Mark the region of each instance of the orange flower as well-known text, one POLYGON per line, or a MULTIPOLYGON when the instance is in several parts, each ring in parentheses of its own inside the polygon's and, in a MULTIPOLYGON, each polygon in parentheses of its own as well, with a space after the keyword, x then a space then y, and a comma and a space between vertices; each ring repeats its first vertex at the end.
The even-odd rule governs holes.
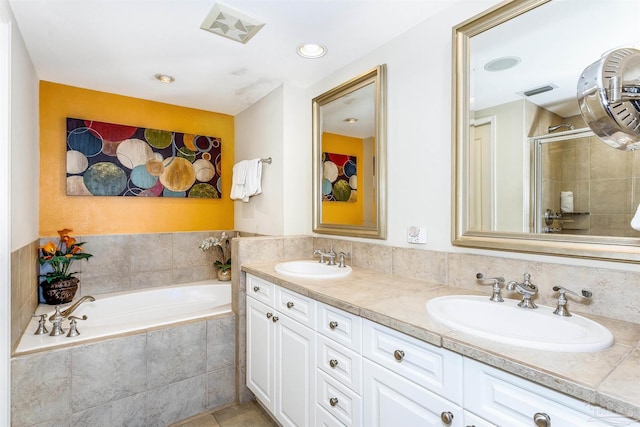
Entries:
MULTIPOLYGON (((80 251, 82 251, 82 247, 78 246, 76 246, 72 248, 71 253, 71 254, 75 254, 80 251)), ((75 244, 75 239, 72 240, 74 240, 73 244, 75 244)))
POLYGON ((77 240, 73 237, 66 235, 68 236, 64 236, 62 239, 68 248, 76 244, 77 240))
POLYGON ((65 229, 57 231, 60 237, 60 238, 64 240, 65 237, 69 236, 69 234, 74 230, 65 228, 65 229))
POLYGON ((47 242, 41 249, 45 252, 50 254, 54 254, 56 252, 57 246, 52 242, 47 242))

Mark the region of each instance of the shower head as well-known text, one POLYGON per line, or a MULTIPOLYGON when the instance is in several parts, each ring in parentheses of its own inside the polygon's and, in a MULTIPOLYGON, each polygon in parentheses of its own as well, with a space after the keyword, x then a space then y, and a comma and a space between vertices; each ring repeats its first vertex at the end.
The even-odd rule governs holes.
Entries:
POLYGON ((569 124, 563 124, 565 123, 553 126, 549 126, 548 129, 548 133, 551 133, 563 127, 567 127, 569 131, 574 129, 574 126, 569 124))

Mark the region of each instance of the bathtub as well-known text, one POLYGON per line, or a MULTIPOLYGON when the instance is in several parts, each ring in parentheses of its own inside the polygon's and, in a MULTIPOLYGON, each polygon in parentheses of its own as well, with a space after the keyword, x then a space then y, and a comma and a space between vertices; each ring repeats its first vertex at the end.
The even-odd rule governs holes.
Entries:
MULTIPOLYGON (((81 335, 74 337, 65 336, 69 329, 69 320, 63 321, 64 335, 54 337, 47 335, 34 335, 38 325, 38 318, 32 319, 23 334, 14 355, 74 344, 85 341, 125 334, 180 322, 210 317, 231 312, 231 284, 222 284, 215 280, 146 289, 135 291, 95 295, 96 302, 86 301, 76 309, 73 315, 78 317, 87 316, 87 320, 79 320, 76 325, 81 335)), ((35 314, 47 313, 49 318, 54 312, 52 305, 40 304, 35 314)), ((51 323, 47 319, 46 328, 51 331, 51 323)), ((61 306, 62 310, 71 304, 61 306)))

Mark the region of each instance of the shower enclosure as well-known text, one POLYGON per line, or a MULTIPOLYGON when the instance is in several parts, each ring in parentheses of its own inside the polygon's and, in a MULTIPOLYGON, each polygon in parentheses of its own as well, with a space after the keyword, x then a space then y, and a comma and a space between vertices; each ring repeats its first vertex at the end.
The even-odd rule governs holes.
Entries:
POLYGON ((529 138, 531 153, 531 214, 533 231, 537 233, 556 233, 624 237, 640 237, 640 232, 631 228, 630 222, 640 202, 640 153, 613 150, 601 141, 587 128, 529 138), (561 208, 561 195, 562 191, 573 196, 572 212, 563 212, 561 208))

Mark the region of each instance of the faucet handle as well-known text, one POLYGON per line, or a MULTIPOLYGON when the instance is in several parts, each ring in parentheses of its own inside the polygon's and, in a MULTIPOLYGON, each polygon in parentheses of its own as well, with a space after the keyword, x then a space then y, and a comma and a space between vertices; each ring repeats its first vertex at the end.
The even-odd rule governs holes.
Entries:
POLYGON ((490 301, 497 302, 502 302, 504 301, 501 295, 501 287, 505 282, 504 277, 485 278, 482 273, 477 273, 476 276, 477 281, 490 281, 493 286, 493 293, 491 297, 490 296, 490 301))
POLYGON ((324 263, 325 250, 323 249, 314 249, 313 253, 314 257, 316 255, 320 255, 320 258, 319 263, 324 263))
POLYGON ((559 292, 557 306, 553 313, 560 316, 567 317, 572 316, 566 306, 568 301, 566 298, 565 293, 569 293, 577 296, 584 299, 592 299, 592 292, 586 289, 582 289, 580 294, 563 287, 559 286, 555 286, 552 288, 554 292, 559 292))
POLYGON ((69 316, 70 322, 70 328, 67 337, 74 337, 80 335, 80 333, 77 329, 77 320, 86 320, 88 316, 84 315, 81 318, 76 316, 71 315, 73 316, 69 316))
POLYGON ((38 315, 34 313, 31 317, 39 317, 38 326, 37 330, 33 333, 36 335, 43 335, 49 332, 46 328, 45 322, 48 315, 46 313, 44 314, 38 315))
POLYGON ((350 253, 346 253, 341 251, 340 253, 339 251, 340 260, 339 258, 339 263, 338 267, 342 268, 346 267, 345 261, 345 257, 349 257, 351 256, 350 253))

